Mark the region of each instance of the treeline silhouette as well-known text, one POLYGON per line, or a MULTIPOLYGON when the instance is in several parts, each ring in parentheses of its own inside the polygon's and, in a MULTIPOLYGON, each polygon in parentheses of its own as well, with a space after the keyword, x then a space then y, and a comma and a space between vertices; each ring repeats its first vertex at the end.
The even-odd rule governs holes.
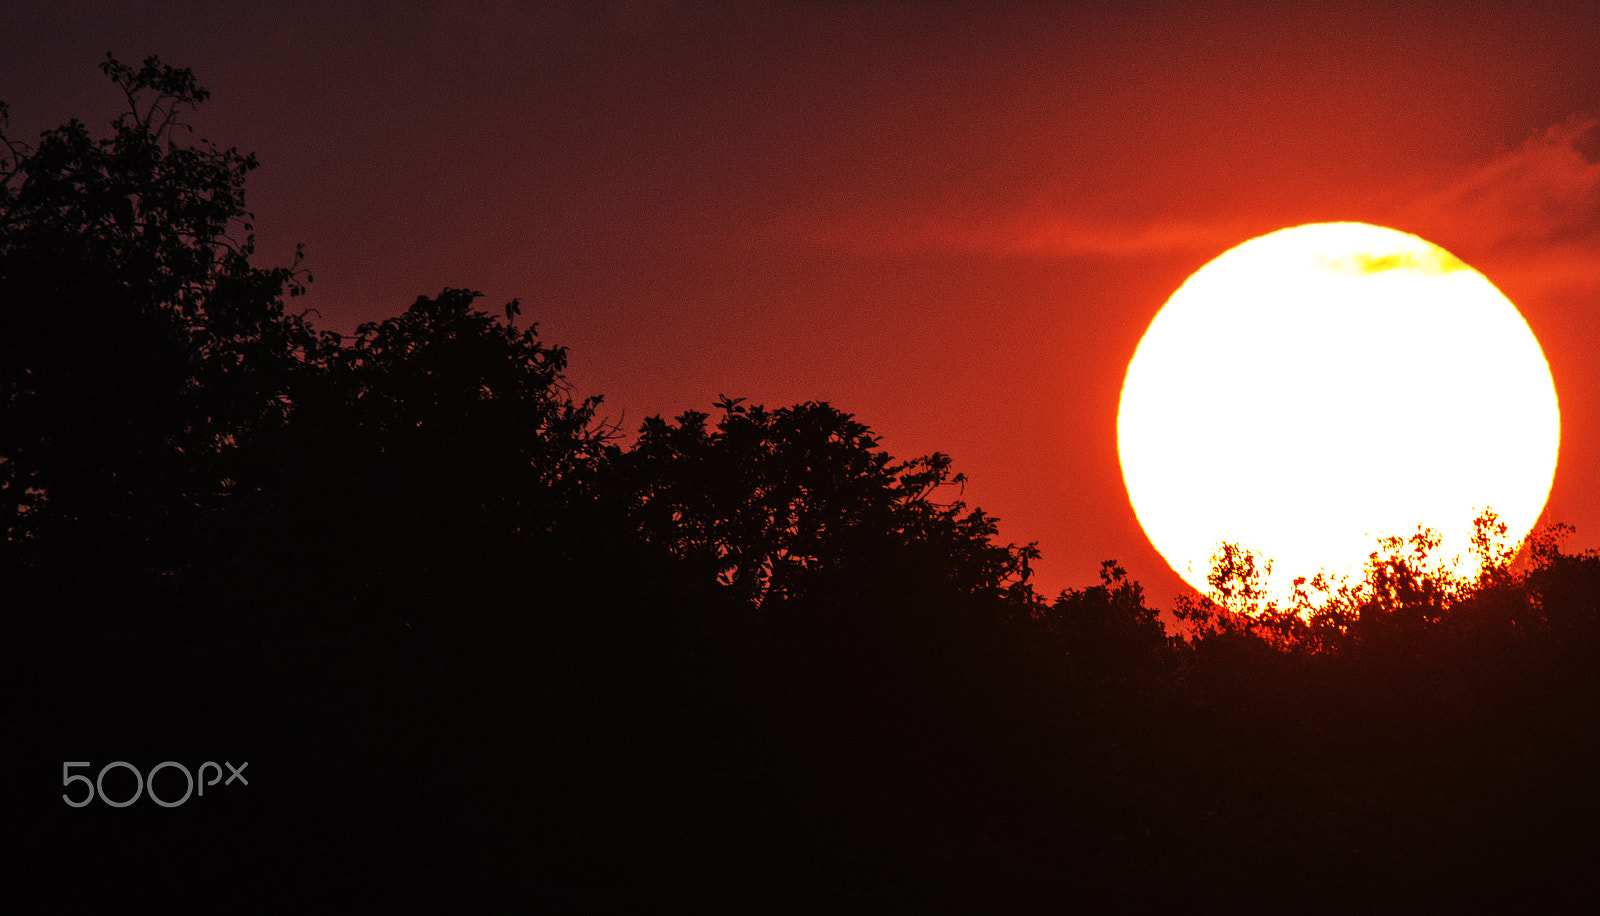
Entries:
POLYGON ((186 139, 185 115, 207 97, 190 72, 149 59, 136 68, 108 58, 102 69, 127 96, 128 110, 101 139, 76 120, 28 144, 7 135, 0 167, 0 499, 8 742, 17 894, 62 912, 145 899, 215 908, 615 911, 674 904, 765 912, 1241 908, 1343 911, 1554 903, 1596 894, 1590 875, 1600 843, 1600 557, 1562 552, 1556 531, 1467 583, 1428 571, 1426 535, 1375 553, 1367 582, 1289 611, 1263 606, 1238 555, 1222 557, 1216 600, 1180 600, 1173 633, 1120 566, 1107 562, 1099 584, 1045 598, 1029 582, 1036 548, 999 543, 995 519, 964 505, 949 456, 896 461, 852 415, 818 402, 771 410, 724 397, 713 410, 647 420, 630 443, 565 382, 566 350, 478 309, 476 292, 450 288, 344 338, 292 307, 309 279, 300 266, 257 268, 243 191, 254 157, 186 139), (62 763, 120 761, 147 772, 159 762, 249 761, 249 779, 175 806, 66 805, 62 763))

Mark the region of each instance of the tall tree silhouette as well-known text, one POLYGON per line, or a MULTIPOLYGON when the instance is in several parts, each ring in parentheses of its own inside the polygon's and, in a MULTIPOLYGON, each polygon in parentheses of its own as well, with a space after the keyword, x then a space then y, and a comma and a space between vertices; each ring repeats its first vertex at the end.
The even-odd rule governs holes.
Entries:
POLYGON ((136 69, 109 58, 101 67, 128 98, 109 138, 95 140, 77 120, 44 135, 36 147, 5 135, 0 168, 0 511, 9 556, 32 563, 47 542, 66 555, 91 552, 109 562, 184 569, 206 515, 250 476, 240 462, 251 442, 286 420, 293 381, 314 342, 303 321, 285 313, 283 299, 299 292, 301 277, 294 266, 265 270, 250 265, 254 236, 244 201, 244 178, 258 163, 234 149, 183 145, 184 115, 208 97, 190 72, 149 59, 136 69))

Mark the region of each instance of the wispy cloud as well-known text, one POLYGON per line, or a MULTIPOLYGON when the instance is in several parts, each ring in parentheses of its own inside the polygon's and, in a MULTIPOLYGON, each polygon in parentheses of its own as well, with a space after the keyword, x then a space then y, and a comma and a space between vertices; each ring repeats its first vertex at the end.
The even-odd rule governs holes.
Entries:
MULTIPOLYGON (((1307 201, 1302 214, 1377 222, 1414 233, 1444 246, 1473 266, 1527 290, 1600 289, 1600 162, 1591 161, 1584 148, 1600 133, 1600 117, 1574 117, 1551 127, 1499 155, 1412 189, 1373 189, 1368 201, 1343 214, 1307 201)), ((914 219, 892 214, 874 213, 789 227, 825 245, 882 253, 965 251, 995 255, 1063 258, 1134 258, 1171 254, 1218 254, 1248 239, 1285 226, 1282 213, 1252 212, 1229 218, 1204 219, 1176 215, 1137 223, 1115 222, 1041 208, 1007 215, 914 219)))
POLYGON ((1496 274, 1540 290, 1600 287, 1600 163, 1589 160, 1583 145, 1593 137, 1600 119, 1578 116, 1551 127, 1475 169, 1451 179, 1398 208, 1395 222, 1445 243, 1470 262, 1480 266, 1494 265, 1496 274))
POLYGON ((1182 251, 1219 251, 1237 244, 1248 232, 1243 222, 1158 221, 1140 226, 1118 227, 1091 224, 1064 217, 1024 217, 965 227, 929 225, 924 236, 933 244, 1010 254, 1062 257, 1126 257, 1182 251))
POLYGON ((1413 202, 1408 209, 1419 221, 1451 225, 1454 232, 1483 247, 1548 243, 1593 234, 1600 229, 1595 220, 1600 204, 1600 163, 1589 162, 1578 144, 1592 134, 1600 120, 1576 117, 1551 127, 1478 169, 1413 202))
POLYGON ((1266 230, 1259 219, 1207 222, 1168 219, 1134 226, 1101 224, 1071 216, 1026 214, 966 220, 945 219, 891 220, 881 217, 863 217, 799 230, 824 244, 880 253, 900 253, 965 251, 1004 257, 1016 256, 1057 258, 1132 257, 1179 252, 1218 253, 1266 230))

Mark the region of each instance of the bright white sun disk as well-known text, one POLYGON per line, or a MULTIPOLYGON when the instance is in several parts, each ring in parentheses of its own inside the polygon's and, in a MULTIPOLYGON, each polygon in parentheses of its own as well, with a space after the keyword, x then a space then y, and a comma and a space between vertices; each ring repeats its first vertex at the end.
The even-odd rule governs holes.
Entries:
POLYGON ((1468 555, 1473 518, 1492 508, 1519 541, 1537 521, 1551 486, 1560 441, 1555 389, 1540 347, 1515 307, 1485 277, 1442 249, 1415 236, 1363 223, 1332 223, 1296 227, 1251 240, 1219 256, 1184 283, 1153 321, 1128 368, 1119 411, 1118 440, 1124 477, 1139 520, 1162 555, 1190 584, 1203 591, 1212 553, 1225 541, 1263 554, 1274 562, 1269 588, 1281 599, 1294 577, 1324 571, 1357 578, 1378 537, 1413 534, 1421 524, 1442 534, 1444 555, 1468 555))

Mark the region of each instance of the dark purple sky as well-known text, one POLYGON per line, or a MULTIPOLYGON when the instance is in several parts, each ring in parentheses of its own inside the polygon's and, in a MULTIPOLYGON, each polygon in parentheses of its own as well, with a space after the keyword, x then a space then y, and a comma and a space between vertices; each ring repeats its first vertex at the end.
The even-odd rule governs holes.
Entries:
MULTIPOLYGON (((1483 271, 1519 305, 1549 357, 1563 408, 1563 449, 1548 517, 1578 525, 1577 547, 1600 543, 1600 376, 1588 363, 1600 340, 1600 17, 1589 3, 1333 3, 1293 12, 1276 3, 813 2, 683 3, 8 3, 0 27, 0 98, 12 104, 12 134, 26 137, 73 116, 104 125, 120 100, 95 67, 107 50, 132 63, 150 52, 195 71, 214 97, 193 119, 201 135, 262 157, 250 192, 266 264, 285 263, 296 242, 306 242, 320 326, 344 331, 450 285, 483 290, 491 311, 516 295, 547 340, 572 347, 572 382, 632 430, 645 416, 708 408, 721 393, 775 406, 819 398, 856 414, 900 457, 945 450, 970 477, 966 498, 1000 517, 1003 539, 1040 542, 1042 588, 1093 584, 1100 559, 1118 557, 1164 607, 1182 586, 1147 543, 1125 498, 1114 443, 1121 376, 1147 324, 1186 275, 1242 240, 1300 222, 1361 219, 1424 235, 1483 271)), ((1496 430, 1491 416, 1461 444, 1496 430)))

